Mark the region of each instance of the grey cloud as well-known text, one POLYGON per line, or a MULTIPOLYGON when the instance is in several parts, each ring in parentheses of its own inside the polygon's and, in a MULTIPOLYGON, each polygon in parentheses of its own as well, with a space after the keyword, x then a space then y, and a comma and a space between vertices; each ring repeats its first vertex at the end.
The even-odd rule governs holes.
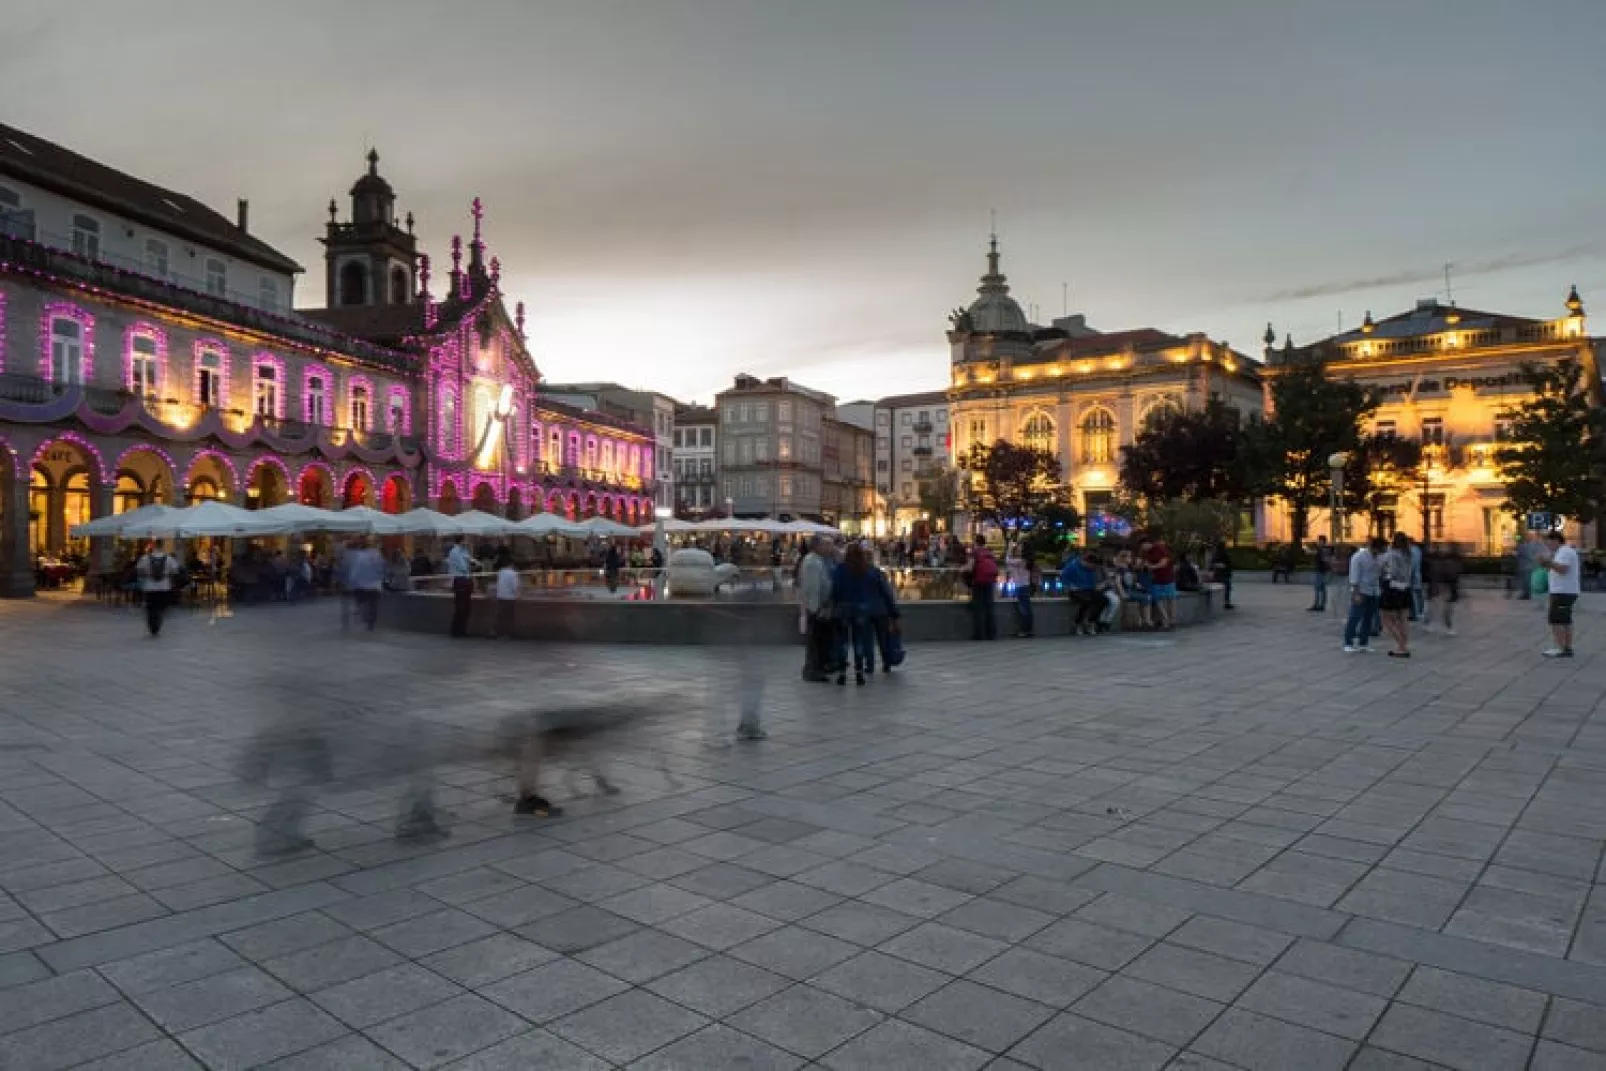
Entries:
MULTIPOLYGON (((1440 263, 1437 267, 1410 269, 1387 274, 1326 281, 1260 295, 1251 300, 1262 302, 1280 302, 1341 295, 1367 290, 1430 283, 1442 286, 1444 279, 1444 266, 1440 263)), ((1490 275, 1502 272, 1551 264, 1568 263, 1599 256, 1606 247, 1599 243, 1587 243, 1563 249, 1540 252, 1514 253, 1496 257, 1451 262, 1451 283, 1457 278, 1490 275)))

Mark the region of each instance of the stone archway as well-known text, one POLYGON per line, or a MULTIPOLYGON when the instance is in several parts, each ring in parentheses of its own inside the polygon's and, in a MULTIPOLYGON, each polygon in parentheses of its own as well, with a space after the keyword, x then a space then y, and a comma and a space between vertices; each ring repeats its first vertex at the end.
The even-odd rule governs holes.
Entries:
POLYGON ((138 445, 124 451, 115 461, 112 511, 117 514, 152 504, 172 504, 176 482, 176 475, 170 458, 154 446, 138 445))
POLYGON ((581 519, 580 511, 581 505, 581 500, 578 492, 570 492, 567 497, 564 510, 566 518, 572 521, 581 519))
POLYGON ((494 514, 498 512, 498 506, 497 497, 494 489, 490 484, 481 482, 475 486, 471 500, 471 508, 478 511, 494 514))
POLYGON ((373 503, 374 488, 372 476, 365 469, 353 469, 345 475, 342 496, 342 508, 363 507, 371 507, 373 503))
POLYGON ((455 515, 461 512, 462 507, 455 481, 445 479, 439 487, 437 511, 447 515, 455 515))
POLYGON ((508 519, 516 521, 523 518, 523 503, 521 489, 515 486, 510 488, 508 492, 505 515, 508 519))
POLYGON ((237 476, 232 463, 224 455, 212 450, 202 450, 195 455, 186 473, 184 483, 184 505, 191 505, 210 500, 232 501, 236 493, 237 476))
POLYGON ((546 507, 546 499, 544 490, 540 486, 535 486, 532 490, 529 512, 535 514, 544 512, 546 507))
POLYGON ((263 456, 254 461, 247 473, 246 482, 246 507, 252 509, 263 509, 283 504, 288 501, 291 484, 289 470, 275 457, 263 456))
POLYGON ((87 555, 88 540, 74 540, 68 533, 71 527, 88 521, 110 509, 110 501, 98 502, 105 467, 99 453, 87 441, 69 433, 44 444, 35 452, 30 466, 28 504, 29 515, 27 547, 30 561, 40 556, 87 555))
POLYGON ((297 481, 297 501, 304 505, 328 509, 334 506, 334 491, 332 475, 327 465, 321 462, 310 462, 301 469, 297 481))
POLYGON ((582 519, 589 519, 597 516, 598 503, 597 496, 592 492, 588 492, 584 497, 582 506, 583 510, 582 519))
POLYGON ((411 493, 405 479, 396 473, 385 479, 380 499, 380 508, 383 512, 394 515, 406 512, 410 509, 411 493))
POLYGON ((28 525, 27 492, 23 466, 7 442, 0 441, 0 595, 18 597, 32 594, 35 580, 26 560, 28 525))

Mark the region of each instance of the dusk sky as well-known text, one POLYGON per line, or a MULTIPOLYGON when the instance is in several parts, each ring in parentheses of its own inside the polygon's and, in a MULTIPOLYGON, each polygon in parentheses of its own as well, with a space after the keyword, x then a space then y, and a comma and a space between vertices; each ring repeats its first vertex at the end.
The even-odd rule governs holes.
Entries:
POLYGON ((527 302, 535 359, 549 380, 611 379, 706 402, 737 373, 784 374, 847 399, 943 387, 947 382, 946 313, 973 298, 993 210, 1014 295, 1044 323, 1069 304, 1098 328, 1203 331, 1257 356, 1267 320, 1302 342, 1443 292, 1446 260, 1460 305, 1551 318, 1574 282, 1593 313, 1606 314, 1606 3, 1601 0, 712 0, 482 0, 454 5, 396 0, 289 0, 253 5, 192 0, 0 0, 0 119, 232 213, 235 197, 250 197, 252 230, 305 265, 299 303, 322 303, 321 230, 329 197, 345 198, 370 144, 438 266, 478 194, 509 298, 527 302))

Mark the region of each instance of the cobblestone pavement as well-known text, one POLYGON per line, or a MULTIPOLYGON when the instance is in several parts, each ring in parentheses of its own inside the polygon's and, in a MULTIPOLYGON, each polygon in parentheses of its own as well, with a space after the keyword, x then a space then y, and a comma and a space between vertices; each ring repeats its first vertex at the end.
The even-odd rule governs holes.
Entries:
POLYGON ((1305 591, 1251 585, 1234 619, 1184 634, 915 647, 905 670, 863 688, 801 683, 796 650, 561 649, 394 634, 343 635, 334 606, 265 608, 221 620, 181 613, 151 642, 134 612, 43 601, 0 608, 0 1068, 121 1068, 792 1069, 1242 1068, 1275 1071, 1606 1068, 1606 714, 1606 613, 1586 596, 1576 661, 1543 661, 1538 607, 1475 593, 1458 637, 1423 636, 1411 662, 1342 654, 1333 618, 1304 612, 1305 591), (534 707, 573 703, 640 708, 642 716, 604 740, 613 797, 597 793, 581 762, 546 781, 569 810, 563 819, 514 818, 508 772, 489 746, 499 719, 534 707), (768 741, 730 745, 743 665, 765 675, 768 741), (426 845, 394 839, 410 798, 432 786, 452 836, 426 845), (316 848, 259 856, 257 825, 299 805, 316 848))

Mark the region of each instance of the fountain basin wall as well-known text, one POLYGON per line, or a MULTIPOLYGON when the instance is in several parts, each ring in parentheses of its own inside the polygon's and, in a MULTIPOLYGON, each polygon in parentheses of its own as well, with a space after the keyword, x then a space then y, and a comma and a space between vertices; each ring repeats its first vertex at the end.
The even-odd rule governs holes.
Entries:
MULTIPOLYGON (((679 600, 635 601, 601 599, 518 599, 509 638, 550 642, 673 645, 784 645, 800 643, 797 606, 789 603, 679 600)), ((903 636, 907 643, 960 641, 970 639, 971 622, 968 603, 961 601, 909 602, 901 605, 903 636)), ((450 594, 413 594, 387 595, 380 613, 381 626, 410 631, 448 633, 453 606, 450 594)), ((1209 587, 1200 593, 1180 593, 1177 603, 1178 627, 1202 624, 1218 615, 1219 589, 1209 587)), ((1050 637, 1068 634, 1072 610, 1064 599, 1040 599, 1033 602, 1038 637, 1050 637)), ((475 596, 470 624, 470 634, 482 636, 490 633, 496 610, 494 599, 475 596)), ((1017 631, 1013 600, 999 600, 995 605, 998 635, 1005 638, 1017 631)))

